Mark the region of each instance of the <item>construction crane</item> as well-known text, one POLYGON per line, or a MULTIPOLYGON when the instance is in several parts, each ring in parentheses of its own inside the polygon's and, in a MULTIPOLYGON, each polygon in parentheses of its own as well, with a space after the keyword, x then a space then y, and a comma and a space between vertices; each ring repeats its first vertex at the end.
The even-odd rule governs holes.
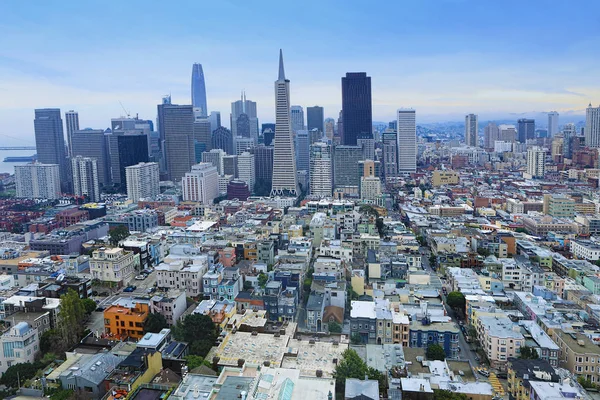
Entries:
POLYGON ((119 101, 119 103, 121 106, 126 115, 127 118, 130 118, 130 112, 126 109, 125 108, 121 101, 119 101))

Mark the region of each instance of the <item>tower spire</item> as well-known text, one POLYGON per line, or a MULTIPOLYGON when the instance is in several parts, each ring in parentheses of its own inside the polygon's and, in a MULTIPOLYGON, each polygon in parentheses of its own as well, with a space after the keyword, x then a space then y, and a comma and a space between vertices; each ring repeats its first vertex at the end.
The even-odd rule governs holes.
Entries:
POLYGON ((279 62, 279 73, 278 80, 285 80, 284 66, 283 62, 283 58, 282 49, 280 49, 279 62))

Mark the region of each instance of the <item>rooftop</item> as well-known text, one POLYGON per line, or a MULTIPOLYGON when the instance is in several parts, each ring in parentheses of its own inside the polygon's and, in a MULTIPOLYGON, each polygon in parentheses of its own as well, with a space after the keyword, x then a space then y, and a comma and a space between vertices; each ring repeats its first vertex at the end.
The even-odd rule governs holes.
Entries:
POLYGON ((377 316, 375 306, 375 302, 371 301, 351 301, 351 318, 363 318, 376 319, 377 316))
POLYGON ((595 344, 585 335, 580 333, 568 332, 563 331, 559 329, 553 332, 565 342, 565 343, 573 352, 577 353, 600 354, 600 346, 595 344))
POLYGON ((281 367, 286 368, 299 369, 302 376, 315 377, 317 369, 323 371, 323 377, 332 377, 336 366, 333 361, 335 359, 340 360, 344 351, 348 348, 348 344, 342 343, 336 344, 329 342, 315 341, 312 345, 308 342, 295 339, 290 339, 281 367))

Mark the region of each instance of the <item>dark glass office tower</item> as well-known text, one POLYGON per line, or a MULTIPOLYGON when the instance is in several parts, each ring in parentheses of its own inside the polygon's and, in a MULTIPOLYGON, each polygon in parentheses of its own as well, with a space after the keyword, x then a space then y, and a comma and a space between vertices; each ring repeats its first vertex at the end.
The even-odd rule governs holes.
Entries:
POLYGON ((37 158, 38 162, 45 164, 57 164, 59 168, 61 183, 61 189, 64 193, 69 191, 70 175, 67 168, 67 162, 65 150, 65 143, 63 131, 63 123, 60 109, 49 108, 45 109, 35 109, 34 127, 36 144, 37 158))
POLYGON ((518 119, 518 133, 517 138, 520 143, 526 143, 526 140, 535 138, 535 119, 518 119))
POLYGON ((347 73, 345 77, 342 77, 342 109, 343 131, 342 144, 356 147, 358 138, 373 138, 372 131, 372 109, 371 86, 371 78, 367 76, 365 72, 347 73))
POLYGON ((148 139, 147 135, 139 133, 132 133, 116 132, 107 136, 110 159, 110 164, 112 183, 119 186, 124 190, 126 186, 126 175, 125 168, 143 162, 149 162, 148 147, 148 139))
POLYGON ((307 107, 307 130, 310 131, 314 129, 318 129, 322 133, 324 133, 324 111, 323 107, 317 106, 307 107))

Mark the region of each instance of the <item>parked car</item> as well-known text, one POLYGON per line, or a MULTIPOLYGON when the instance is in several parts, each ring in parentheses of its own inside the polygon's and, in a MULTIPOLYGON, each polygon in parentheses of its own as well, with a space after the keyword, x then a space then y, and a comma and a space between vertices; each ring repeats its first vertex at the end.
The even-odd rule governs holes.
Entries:
POLYGON ((135 279, 138 280, 142 280, 146 279, 147 276, 145 275, 139 275, 135 276, 135 279))
POLYGON ((138 287, 134 286, 131 285, 127 287, 122 291, 125 292, 132 292, 138 287))
POLYGON ((156 292, 157 288, 155 287, 150 287, 152 288, 148 288, 147 291, 148 294, 152 294, 152 293, 156 292))
POLYGON ((103 312, 105 309, 106 308, 101 306, 99 307, 98 307, 94 310, 97 312, 103 312))

